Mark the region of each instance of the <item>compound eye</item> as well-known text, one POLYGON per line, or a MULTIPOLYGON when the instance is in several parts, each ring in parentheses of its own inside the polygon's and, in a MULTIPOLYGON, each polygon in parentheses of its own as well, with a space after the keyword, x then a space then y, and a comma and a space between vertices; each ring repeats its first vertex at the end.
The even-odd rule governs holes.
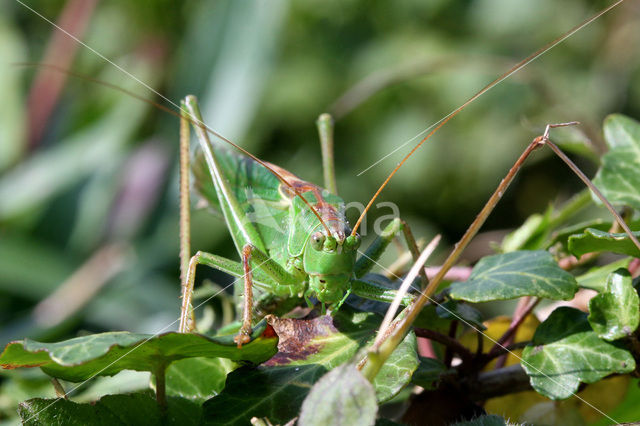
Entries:
POLYGON ((337 241, 333 236, 329 236, 325 239, 324 244, 324 250, 330 252, 335 250, 337 246, 337 241))
POLYGON ((311 242, 312 246, 315 250, 319 251, 322 249, 325 239, 325 235, 320 232, 315 232, 311 237, 311 242))
POLYGON ((361 241, 359 235, 349 235, 345 240, 343 244, 346 249, 349 250, 353 250, 357 249, 360 245, 361 241))

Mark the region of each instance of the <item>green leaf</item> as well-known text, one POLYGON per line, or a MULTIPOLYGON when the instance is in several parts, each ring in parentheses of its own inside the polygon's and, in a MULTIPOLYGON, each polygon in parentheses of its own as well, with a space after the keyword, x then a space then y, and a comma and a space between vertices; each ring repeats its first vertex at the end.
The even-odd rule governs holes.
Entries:
MULTIPOLYGON (((379 326, 380 317, 370 313, 355 313, 347 309, 341 309, 334 317, 324 316, 309 320, 280 319, 273 317, 267 317, 279 336, 278 353, 267 362, 253 369, 242 368, 229 373, 224 391, 203 404, 205 424, 246 424, 252 417, 267 418, 274 424, 287 422, 298 415, 301 404, 314 383, 330 370, 350 360, 358 350, 373 338, 375 329, 379 326)), ((412 373, 418 366, 417 360, 415 335, 410 333, 383 366, 374 383, 378 397, 390 398, 409 382, 412 373)))
POLYGON ((224 387, 227 374, 233 370, 233 362, 223 358, 187 358, 172 363, 166 370, 166 389, 167 395, 181 397, 193 400, 201 403, 210 398, 220 393, 224 387))
POLYGON ((592 298, 589 302, 589 312, 588 320, 592 328, 600 338, 610 341, 616 340, 628 336, 636 330, 639 324, 640 316, 640 300, 636 291, 633 286, 631 276, 627 270, 621 268, 610 274, 607 280, 605 291, 592 298))
POLYGON ((628 117, 618 114, 607 116, 604 123, 604 132, 605 140, 610 149, 602 158, 602 165, 593 181, 603 194, 611 203, 621 205, 628 205, 636 209, 640 209, 640 170, 637 166, 640 162, 640 123, 628 117))
POLYGON ((548 208, 544 215, 540 214, 534 214, 528 217, 524 224, 506 236, 503 240, 501 246, 501 251, 505 253, 524 249, 529 250, 541 248, 542 244, 546 239, 550 231, 552 209, 548 208))
POLYGON ((80 337, 57 343, 43 343, 27 340, 9 343, 0 356, 0 365, 4 368, 39 367, 46 373, 52 376, 75 382, 83 381, 95 376, 110 376, 126 369, 140 371, 150 371, 155 373, 171 362, 185 358, 200 357, 214 358, 221 357, 255 364, 269 359, 276 351, 277 337, 262 336, 268 326, 263 320, 254 330, 251 342, 238 349, 231 336, 208 337, 203 335, 171 332, 158 335, 135 334, 127 332, 111 332, 80 337))
POLYGON ((565 227, 553 233, 551 242, 549 246, 553 246, 560 243, 563 247, 567 247, 569 238, 574 235, 583 233, 588 228, 599 229, 597 230, 606 231, 611 229, 612 223, 611 221, 606 221, 602 219, 596 219, 587 221, 565 227))
POLYGON ((411 380, 413 374, 419 366, 419 360, 417 354, 417 340, 413 332, 406 336, 402 343, 397 347, 390 358, 385 363, 375 378, 373 384, 375 388, 376 397, 379 402, 385 402, 396 396, 403 387, 411 380))
POLYGON ((413 375, 411 382, 427 390, 438 388, 437 387, 441 377, 448 370, 440 360, 431 358, 422 358, 421 356, 419 366, 413 375))
MULTIPOLYGON (((569 238, 568 247, 570 252, 578 257, 586 253, 607 251, 636 257, 640 257, 640 251, 630 239, 626 233, 610 233, 595 229, 587 228, 583 234, 574 235, 569 238)), ((640 238, 640 232, 632 232, 635 236, 640 238)))
POLYGON ((627 373, 635 369, 635 360, 629 352, 599 338, 589 325, 586 314, 576 309, 561 306, 553 312, 546 321, 539 326, 533 338, 532 345, 524 348, 522 366, 530 377, 531 386, 538 392, 551 399, 564 399, 573 395, 577 390, 581 382, 593 383, 613 373, 627 373))
POLYGON ((592 289, 600 292, 605 290, 607 279, 610 273, 620 268, 627 268, 632 259, 628 257, 611 263, 607 265, 592 268, 588 271, 580 276, 576 277, 579 287, 592 289))
POLYGON ((451 285, 450 296, 455 299, 464 300, 472 302, 483 302, 495 300, 505 300, 525 296, 533 296, 566 300, 571 299, 577 290, 576 280, 568 273, 560 268, 549 253, 545 251, 517 251, 504 254, 488 256, 480 260, 473 270, 467 282, 456 282, 451 285))
POLYGON ((447 333, 450 327, 451 321, 452 320, 441 317, 442 309, 438 310, 436 305, 432 303, 429 303, 421 310, 413 324, 414 327, 425 328, 443 333, 447 333))
POLYGON ((181 398, 168 398, 167 414, 163 417, 152 392, 147 391, 133 394, 108 395, 93 403, 86 403, 82 404, 63 399, 45 399, 37 398, 26 401, 20 404, 18 409, 19 415, 24 425, 90 425, 94 426, 133 425, 198 425, 201 414, 201 407, 195 403, 181 398))
POLYGON ((377 410, 376 396, 373 387, 353 364, 345 364, 332 370, 321 378, 313 387, 303 402, 298 424, 302 426, 347 425, 375 425, 377 410))

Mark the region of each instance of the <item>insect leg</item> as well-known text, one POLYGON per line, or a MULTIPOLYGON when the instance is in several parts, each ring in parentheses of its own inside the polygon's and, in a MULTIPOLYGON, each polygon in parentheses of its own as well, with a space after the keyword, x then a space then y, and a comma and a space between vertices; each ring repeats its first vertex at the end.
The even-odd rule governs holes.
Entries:
MULTIPOLYGON (((295 278, 274 261, 252 246, 251 255, 248 263, 252 266, 250 282, 258 287, 269 291, 277 295, 285 296, 299 293, 303 288, 304 281, 295 278)), ((183 289, 182 299, 182 310, 179 331, 184 332, 191 332, 196 328, 193 320, 193 310, 191 303, 197 265, 202 264, 220 270, 238 278, 244 278, 246 274, 244 262, 242 263, 209 253, 199 251, 190 260, 183 289)))
POLYGON ((334 125, 333 119, 330 114, 325 113, 320 115, 316 122, 318 129, 320 139, 323 165, 324 181, 324 187, 332 193, 337 195, 337 187, 335 175, 334 156, 334 139, 333 135, 334 125))
MULTIPOLYGON (((357 279, 352 281, 352 285, 351 289, 354 294, 372 300, 388 303, 392 303, 396 296, 397 291, 381 285, 375 282, 364 280, 366 279, 357 279)), ((401 303, 407 307, 415 298, 415 295, 407 294, 403 298, 401 303)))
POLYGON ((291 294, 299 292, 300 288, 304 283, 304 278, 290 273, 279 264, 254 246, 250 244, 246 244, 243 248, 242 255, 242 263, 244 274, 244 295, 243 322, 241 328, 234 339, 239 347, 249 342, 251 331, 253 309, 253 271, 258 269, 262 271, 276 282, 276 286, 271 290, 277 293, 284 288, 291 294))
POLYGON ((179 175, 179 193, 180 219, 179 223, 180 231, 180 282, 182 283, 183 303, 181 313, 181 330, 182 328, 182 318, 185 317, 185 323, 188 322, 195 328, 195 320, 192 307, 190 303, 191 297, 191 292, 186 292, 187 277, 191 255, 190 242, 190 187, 189 183, 190 167, 190 124, 186 116, 186 111, 182 110, 180 118, 179 175), (190 302, 185 305, 183 300, 187 300, 190 302))

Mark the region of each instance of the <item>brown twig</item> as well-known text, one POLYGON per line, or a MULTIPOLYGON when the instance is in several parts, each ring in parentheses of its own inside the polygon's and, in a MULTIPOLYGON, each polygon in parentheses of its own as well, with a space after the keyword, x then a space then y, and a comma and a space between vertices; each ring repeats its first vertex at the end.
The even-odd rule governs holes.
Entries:
POLYGON ((417 336, 427 338, 433 341, 443 344, 447 348, 461 357, 464 361, 468 361, 473 358, 473 354, 465 347, 461 344, 455 339, 448 336, 432 330, 420 328, 414 328, 415 333, 417 336))

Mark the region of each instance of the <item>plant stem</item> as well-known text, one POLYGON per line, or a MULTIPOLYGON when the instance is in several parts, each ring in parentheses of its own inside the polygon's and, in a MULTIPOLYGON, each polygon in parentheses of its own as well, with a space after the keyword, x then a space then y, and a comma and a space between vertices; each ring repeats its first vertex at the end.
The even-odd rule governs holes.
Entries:
POLYGON ((416 336, 427 338, 431 340, 442 344, 448 349, 460 356, 464 361, 470 360, 473 358, 473 354, 465 347, 461 344, 455 339, 451 337, 437 332, 432 330, 420 328, 416 328, 414 329, 416 336))
POLYGON ((164 417, 167 411, 166 384, 166 379, 165 375, 167 366, 163 363, 159 365, 154 374, 155 377, 156 397, 157 404, 161 413, 164 417))
MULTIPOLYGON (((516 332, 519 327, 541 300, 538 298, 533 298, 533 301, 528 304, 530 297, 522 299, 521 305, 519 305, 515 312, 511 323, 507 331, 499 339, 489 352, 489 355, 500 351, 504 346, 512 343, 516 332)), ((495 368, 501 368, 504 364, 506 358, 500 360, 495 368)))
POLYGON ((53 377, 51 377, 51 381, 53 385, 57 397, 67 399, 67 395, 65 390, 61 383, 59 382, 57 378, 53 377))

